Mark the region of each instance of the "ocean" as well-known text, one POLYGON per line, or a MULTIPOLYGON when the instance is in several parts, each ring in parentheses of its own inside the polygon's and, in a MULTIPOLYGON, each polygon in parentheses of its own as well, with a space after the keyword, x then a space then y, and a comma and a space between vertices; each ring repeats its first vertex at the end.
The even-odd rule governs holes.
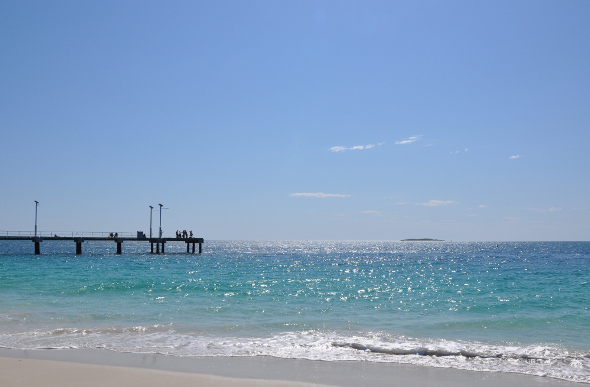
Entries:
POLYGON ((41 244, 42 255, 33 255, 33 242, 0 240, 0 348, 45 349, 100 348, 123 352, 164 354, 174 356, 266 356, 327 361, 392 362, 490 372, 509 372, 544 376, 590 384, 590 242, 513 242, 495 243, 415 242, 304 242, 206 241, 202 254, 186 254, 185 243, 166 243, 166 254, 150 254, 148 242, 124 242, 122 255, 116 255, 114 242, 85 242, 82 255, 75 255, 75 243, 46 241, 41 244))

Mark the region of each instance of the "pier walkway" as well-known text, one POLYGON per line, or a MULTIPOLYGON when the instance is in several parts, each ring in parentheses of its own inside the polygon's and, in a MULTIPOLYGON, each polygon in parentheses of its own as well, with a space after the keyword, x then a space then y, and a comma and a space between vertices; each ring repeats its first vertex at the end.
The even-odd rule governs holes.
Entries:
POLYGON ((55 232, 38 232, 36 237, 32 232, 13 231, 2 231, 0 235, 0 240, 27 241, 32 241, 35 246, 35 254, 40 255, 40 243, 44 241, 74 241, 76 244, 76 254, 82 254, 82 243, 85 241, 112 241, 116 243, 117 247, 117 254, 122 254, 122 242, 149 242, 151 246, 151 253, 154 253, 154 244, 156 244, 156 254, 160 254, 160 244, 161 246, 161 253, 165 253, 165 243, 178 241, 186 243, 187 251, 188 255, 192 244, 192 253, 195 253, 195 247, 198 243, 198 254, 202 253, 203 238, 150 238, 141 232, 135 234, 126 232, 122 233, 96 232, 59 232, 55 232), (112 234, 116 234, 116 236, 109 236, 112 234))

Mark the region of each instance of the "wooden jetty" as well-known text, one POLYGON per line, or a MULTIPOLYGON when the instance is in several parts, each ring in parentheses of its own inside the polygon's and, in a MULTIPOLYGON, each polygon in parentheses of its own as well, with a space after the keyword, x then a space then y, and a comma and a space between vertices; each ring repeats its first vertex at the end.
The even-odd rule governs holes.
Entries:
POLYGON ((40 255, 40 244, 44 241, 72 241, 76 243, 76 254, 82 254, 82 243, 86 241, 112 241, 116 243, 117 247, 117 254, 122 254, 122 242, 149 242, 151 246, 151 253, 154 253, 154 244, 156 244, 156 254, 160 254, 160 244, 161 246, 161 253, 165 253, 165 243, 178 241, 179 242, 186 242, 187 254, 191 253, 190 248, 192 244, 192 253, 195 253, 195 247, 198 243, 198 253, 202 254, 202 245, 204 242, 204 238, 150 238, 139 234, 135 237, 131 236, 131 233, 126 233, 130 236, 117 236, 109 236, 109 233, 86 233, 90 236, 74 236, 74 234, 84 234, 71 232, 72 236, 59 236, 55 235, 51 236, 12 235, 11 235, 10 236, 8 231, 6 236, 0 235, 0 240, 11 240, 32 241, 35 246, 35 254, 40 255), (94 236, 94 234, 100 234, 100 236, 94 236))

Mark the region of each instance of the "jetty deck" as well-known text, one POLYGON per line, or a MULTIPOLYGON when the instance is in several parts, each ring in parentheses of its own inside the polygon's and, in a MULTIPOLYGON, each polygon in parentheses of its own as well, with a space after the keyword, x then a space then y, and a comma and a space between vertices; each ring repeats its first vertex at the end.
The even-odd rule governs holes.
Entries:
POLYGON ((76 254, 82 254, 82 243, 86 241, 112 241, 116 243, 117 247, 117 254, 122 254, 122 242, 148 242, 151 246, 151 253, 154 253, 154 244, 156 244, 156 254, 160 254, 160 245, 161 247, 161 253, 165 253, 165 243, 170 242, 182 242, 186 243, 187 251, 188 255, 192 244, 192 253, 195 253, 195 248, 198 243, 198 253, 202 254, 202 245, 205 239, 192 237, 182 238, 151 238, 144 235, 133 237, 131 233, 120 233, 125 236, 110 236, 110 233, 87 233, 67 232, 72 236, 60 236, 56 234, 49 233, 44 235, 40 232, 37 236, 31 235, 20 235, 22 234, 31 234, 27 232, 6 232, 6 235, 0 235, 0 240, 27 241, 33 242, 35 246, 35 254, 40 255, 40 242, 47 241, 72 241, 76 243, 76 254))

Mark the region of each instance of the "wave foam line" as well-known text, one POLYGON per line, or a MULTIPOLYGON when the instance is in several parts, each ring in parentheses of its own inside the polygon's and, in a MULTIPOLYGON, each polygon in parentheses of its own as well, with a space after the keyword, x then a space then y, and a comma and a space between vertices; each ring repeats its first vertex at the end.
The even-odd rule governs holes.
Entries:
MULTIPOLYGON (((468 358, 482 358, 515 359, 539 361, 548 361, 552 359, 540 357, 536 357, 525 354, 513 354, 509 355, 501 354, 488 355, 467 351, 462 349, 457 351, 452 351, 441 349, 431 349, 422 347, 406 349, 398 348, 393 348, 389 349, 365 345, 358 343, 340 343, 334 342, 331 346, 343 348, 350 348, 361 351, 394 355, 413 355, 438 357, 455 356, 462 356, 468 358)), ((590 354, 587 354, 583 356, 590 359, 590 354)))

